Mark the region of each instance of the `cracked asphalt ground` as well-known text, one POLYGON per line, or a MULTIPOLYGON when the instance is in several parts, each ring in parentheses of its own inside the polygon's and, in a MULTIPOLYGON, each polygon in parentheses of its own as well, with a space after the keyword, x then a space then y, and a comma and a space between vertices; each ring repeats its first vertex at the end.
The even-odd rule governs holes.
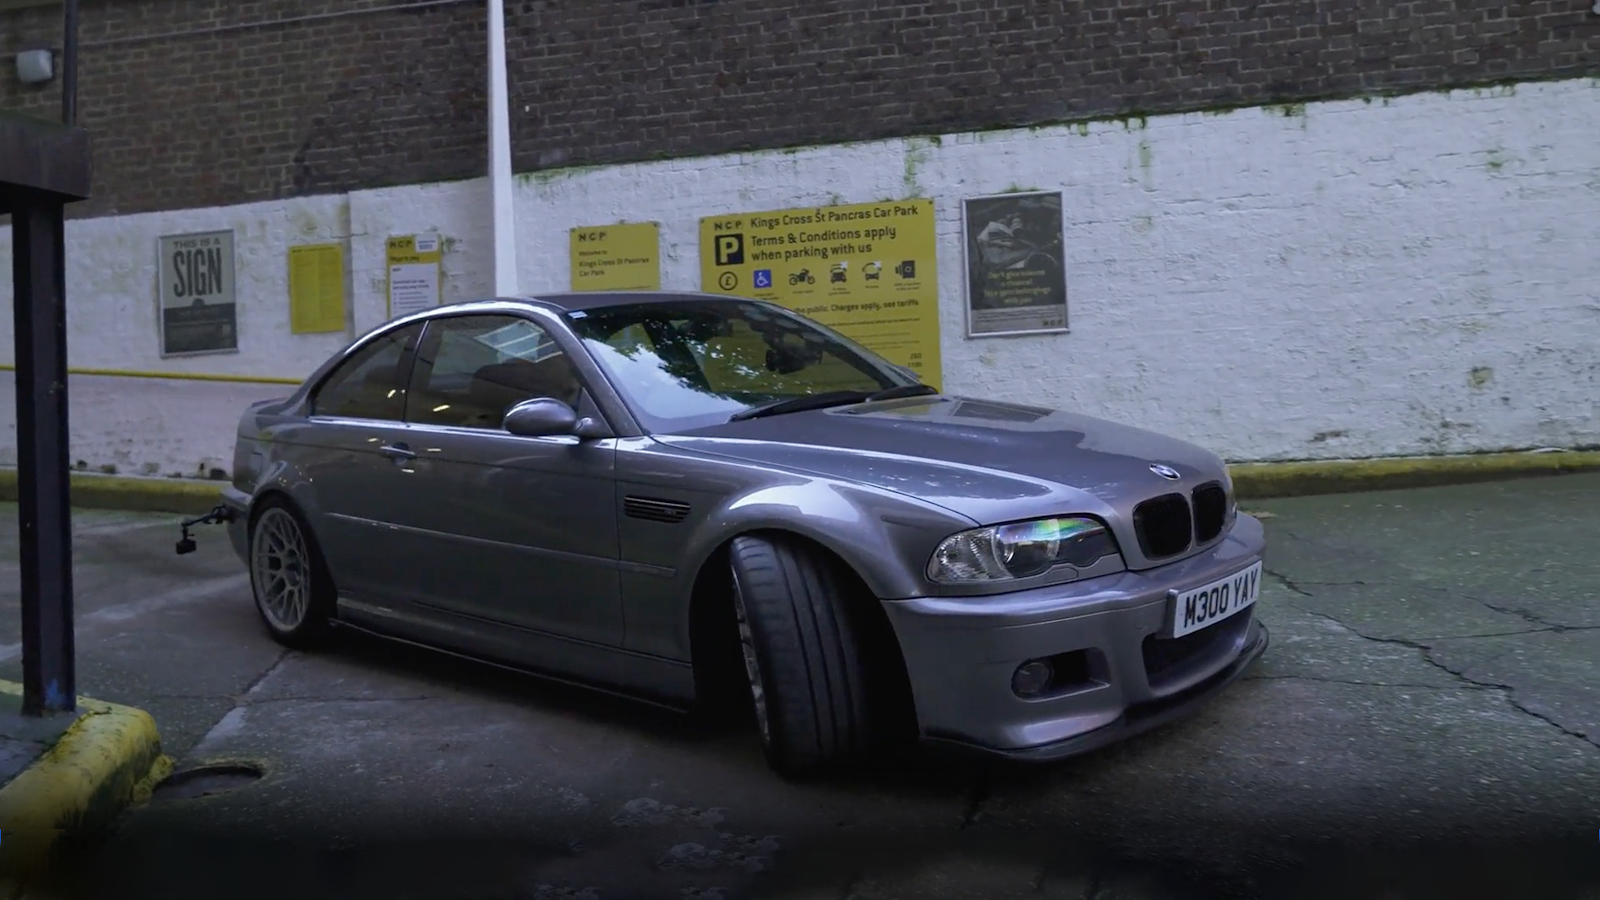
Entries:
MULTIPOLYGON (((209 796, 161 798, 128 814, 111 840, 71 866, 81 896, 530 897, 1053 897, 1600 897, 1600 537, 1600 475, 1493 484, 1254 503, 1269 530, 1268 581, 1259 609, 1275 641, 1251 676, 1188 720, 1082 759, 1037 769, 927 757, 893 771, 810 785, 785 784, 766 772, 750 734, 703 732, 671 715, 426 653, 357 641, 318 655, 285 654, 265 637, 254 616, 245 576, 219 529, 201 529, 198 554, 174 556, 175 517, 82 511, 76 519, 81 692, 150 710, 181 770, 207 762, 250 760, 266 768, 262 780, 209 796)), ((0 603, 0 677, 18 679, 14 506, 6 509, 0 536, 12 548, 0 603)))

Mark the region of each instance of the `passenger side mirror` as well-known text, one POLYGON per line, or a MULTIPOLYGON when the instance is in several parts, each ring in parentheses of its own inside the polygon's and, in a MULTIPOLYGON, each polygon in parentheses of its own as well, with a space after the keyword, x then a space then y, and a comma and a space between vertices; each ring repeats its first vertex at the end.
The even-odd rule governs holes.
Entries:
POLYGON ((506 431, 517 436, 540 437, 575 434, 580 423, 577 415, 571 406, 552 398, 536 398, 517 403, 504 415, 503 426, 506 431))

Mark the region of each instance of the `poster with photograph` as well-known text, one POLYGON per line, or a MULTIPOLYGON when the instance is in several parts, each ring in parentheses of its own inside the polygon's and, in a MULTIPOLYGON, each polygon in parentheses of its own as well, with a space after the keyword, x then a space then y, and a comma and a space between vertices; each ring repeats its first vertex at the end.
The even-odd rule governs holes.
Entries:
POLYGON ((968 287, 968 337, 974 337, 1068 331, 1068 311, 1064 261, 1062 199, 1061 192, 1031 192, 972 198, 964 200, 965 243, 968 287))
POLYGON ((231 230, 206 233, 161 236, 158 247, 159 269, 161 357, 169 357, 238 352, 238 343, 235 283, 234 234, 231 230))

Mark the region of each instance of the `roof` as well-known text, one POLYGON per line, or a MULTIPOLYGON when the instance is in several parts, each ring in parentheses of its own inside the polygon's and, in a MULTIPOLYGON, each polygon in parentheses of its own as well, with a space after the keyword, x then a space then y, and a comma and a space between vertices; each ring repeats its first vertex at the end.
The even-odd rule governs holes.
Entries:
POLYGON ((535 293, 512 299, 535 303, 563 312, 579 310, 588 310, 613 306, 676 301, 748 301, 752 298, 685 291, 569 292, 535 293))
POLYGON ((625 292, 557 292, 507 297, 488 297, 444 304, 399 317, 384 323, 370 334, 376 334, 439 316, 484 313, 501 313, 516 307, 539 307, 558 314, 583 310, 592 310, 616 306, 689 301, 696 302, 760 302, 749 298, 732 295, 720 295, 698 292, 646 291, 625 292))

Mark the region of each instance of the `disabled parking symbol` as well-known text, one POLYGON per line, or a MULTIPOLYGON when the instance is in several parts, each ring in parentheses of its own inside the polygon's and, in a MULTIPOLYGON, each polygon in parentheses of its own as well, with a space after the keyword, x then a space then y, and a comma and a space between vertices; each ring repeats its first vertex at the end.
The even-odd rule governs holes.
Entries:
POLYGON ((759 289, 772 287, 772 274, 770 269, 756 270, 753 274, 753 284, 755 288, 759 289))

